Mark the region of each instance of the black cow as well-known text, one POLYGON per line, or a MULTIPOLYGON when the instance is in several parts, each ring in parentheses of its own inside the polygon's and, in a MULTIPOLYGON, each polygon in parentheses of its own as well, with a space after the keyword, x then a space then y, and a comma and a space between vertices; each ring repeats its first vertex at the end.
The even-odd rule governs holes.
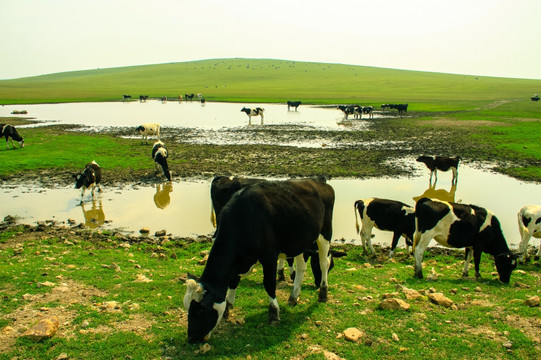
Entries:
POLYGON ((362 108, 362 112, 365 114, 368 114, 369 118, 373 118, 373 112, 374 108, 371 106, 366 106, 362 108))
POLYGON ((394 109, 398 110, 399 115, 402 115, 406 113, 408 108, 408 104, 389 104, 389 109, 394 109))
POLYGON ((537 94, 535 94, 535 95, 531 97, 531 101, 539 101, 540 99, 539 95, 537 94))
POLYGON ((291 107, 292 107, 297 111, 298 106, 299 106, 303 103, 300 101, 287 101, 288 110, 289 112, 291 107))
MULTIPOLYGON (((222 210, 236 192, 248 186, 265 181, 264 179, 254 178, 219 176, 215 176, 211 183, 210 196, 211 194, 211 221, 215 227, 218 227, 219 216, 222 210)), ((319 257, 313 255, 317 255, 317 245, 314 245, 310 250, 305 252, 304 260, 307 261, 311 257, 311 266, 314 277, 315 286, 319 287, 321 280, 321 272, 319 262, 319 257)), ((279 259, 278 266, 278 281, 285 281, 284 268, 284 259, 279 259)), ((289 266, 291 279, 295 279, 295 272, 293 269, 293 259, 288 257, 287 261, 289 266)), ((334 267, 334 261, 331 256, 331 263, 329 271, 334 267)))
POLYGON ((409 254, 409 248, 413 243, 413 235, 415 231, 415 219, 414 208, 404 203, 398 201, 378 198, 369 198, 367 199, 357 200, 354 204, 357 233, 360 233, 363 247, 366 253, 367 245, 373 255, 375 252, 371 243, 372 229, 375 227, 380 230, 393 232, 393 238, 389 256, 391 259, 400 237, 404 236, 409 254), (357 211, 361 219, 362 228, 359 232, 359 224, 357 218, 357 211))
POLYGON ((453 248, 466 248, 466 257, 462 276, 467 277, 470 262, 473 253, 476 277, 480 277, 479 267, 481 256, 483 252, 493 255, 500 281, 509 283, 511 273, 516 267, 519 254, 515 254, 510 251, 501 229, 499 221, 495 215, 486 209, 473 205, 469 205, 422 198, 417 203, 415 208, 416 220, 416 230, 414 235, 415 277, 423 279, 422 268, 423 254, 431 239, 435 239, 442 246, 453 248))
POLYGON ((154 161, 156 169, 156 172, 160 172, 160 169, 163 175, 167 178, 167 180, 171 181, 171 174, 168 165, 167 160, 168 156, 168 152, 163 142, 158 140, 153 144, 152 153, 152 157, 154 161))
POLYGON ((123 96, 123 100, 127 100, 131 99, 131 95, 129 95, 123 94, 125 95, 121 95, 123 96))
POLYGON ((6 141, 6 146, 8 150, 9 148, 9 142, 7 141, 11 140, 11 144, 13 149, 15 149, 15 147, 13 143, 13 140, 17 141, 22 149, 23 146, 24 148, 24 138, 20 136, 18 132, 15 127, 9 124, 0 124, 0 136, 4 137, 6 141))
POLYGON ((191 93, 193 94, 186 94, 184 95, 185 101, 192 101, 195 95, 196 94, 191 93))
POLYGON ((243 112, 247 114, 249 118, 249 123, 251 126, 251 117, 254 116, 260 116, 261 118, 261 125, 263 125, 264 119, 264 108, 259 107, 252 109, 244 107, 241 110, 241 112, 243 112))
POLYGON ((280 181, 263 181, 238 191, 222 210, 215 240, 212 247, 202 276, 198 279, 193 277, 186 281, 187 289, 184 298, 184 304, 188 312, 188 342, 207 341, 211 332, 219 323, 226 309, 234 303, 235 292, 240 280, 240 274, 247 274, 258 261, 263 266, 264 286, 270 299, 269 310, 269 324, 279 323, 279 307, 276 297, 276 281, 277 261, 280 256, 295 257, 297 275, 289 300, 290 305, 295 305, 300 294, 301 285, 306 265, 302 254, 317 241, 322 275, 319 294, 319 302, 327 301, 327 274, 330 263, 329 256, 330 241, 332 236, 332 217, 334 202, 334 189, 322 178, 280 181))
POLYGON ((146 102, 147 98, 148 100, 148 95, 140 95, 139 98, 140 102, 146 102))
POLYGON ((434 184, 437 180, 437 170, 445 171, 452 170, 453 175, 452 180, 452 184, 456 184, 458 176, 458 166, 461 159, 459 156, 453 158, 449 157, 438 156, 434 157, 428 156, 423 155, 418 157, 415 161, 424 163, 431 172, 429 182, 432 183, 432 176, 434 173, 435 177, 434 184))
POLYGON ((100 185, 102 174, 102 170, 100 166, 94 161, 90 162, 92 163, 87 163, 82 173, 72 175, 76 181, 75 188, 78 189, 82 188, 81 195, 81 203, 86 189, 91 188, 92 197, 93 199, 96 185, 101 193, 101 185, 100 185))

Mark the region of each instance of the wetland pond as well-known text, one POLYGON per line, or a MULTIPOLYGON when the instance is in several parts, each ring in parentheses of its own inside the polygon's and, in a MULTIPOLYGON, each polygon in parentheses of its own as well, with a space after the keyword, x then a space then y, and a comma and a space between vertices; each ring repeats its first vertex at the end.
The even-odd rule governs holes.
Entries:
MULTIPOLYGON (((3 205, 0 212, 2 218, 8 215, 18 216, 22 222, 29 223, 48 220, 65 223, 70 219, 94 228, 117 229, 137 235, 141 227, 149 227, 151 235, 162 229, 173 236, 190 237, 211 234, 214 230, 210 221, 211 207, 209 180, 192 179, 145 185, 132 185, 124 187, 104 187, 102 192, 96 191, 94 201, 88 190, 84 197, 84 202, 80 205, 80 191, 72 187, 40 188, 27 184, 0 186, 0 200, 3 205)), ((393 178, 357 179, 332 179, 328 182, 335 189, 336 197, 333 222, 333 240, 360 243, 360 239, 355 230, 354 202, 360 198, 377 197, 399 200, 411 205, 422 195, 482 206, 493 211, 500 220, 505 237, 512 248, 517 248, 519 240, 516 214, 523 205, 537 202, 541 197, 541 189, 538 184, 527 183, 502 175, 461 164, 457 186, 451 186, 451 173, 440 172, 436 187, 429 187, 427 169, 419 170, 418 176, 393 178)), ((390 245, 392 234, 374 229, 374 243, 390 245)), ((400 239, 399 247, 404 247, 404 242, 400 239)))

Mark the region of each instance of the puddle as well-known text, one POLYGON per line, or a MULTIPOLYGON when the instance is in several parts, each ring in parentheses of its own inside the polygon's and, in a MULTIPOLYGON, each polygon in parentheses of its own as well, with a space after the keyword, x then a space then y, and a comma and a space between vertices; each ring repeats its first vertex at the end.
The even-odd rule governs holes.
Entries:
MULTIPOLYGON (((70 187, 45 189, 24 185, 0 185, 1 219, 7 215, 21 216, 21 222, 28 223, 52 219, 65 223, 70 217, 78 223, 82 222, 91 227, 116 228, 135 233, 142 227, 149 227, 152 233, 163 229, 176 236, 192 236, 209 234, 214 231, 210 219, 210 179, 204 180, 190 180, 120 189, 103 187, 103 192, 97 193, 93 202, 88 191, 85 195, 83 206, 79 205, 80 191, 70 187)), ((460 168, 457 187, 451 186, 451 173, 440 173, 436 189, 429 188, 428 171, 422 171, 422 176, 360 180, 356 179, 333 179, 329 181, 336 193, 333 222, 334 226, 333 238, 358 241, 359 237, 355 232, 354 200, 370 197, 379 197, 397 200, 413 205, 416 197, 427 195, 483 206, 493 211, 500 220, 504 234, 511 247, 516 248, 519 241, 516 214, 522 206, 537 202, 541 197, 541 188, 538 184, 522 182, 506 176, 469 167, 465 165, 460 168)), ((374 230, 375 243, 391 244, 391 233, 374 230)), ((404 246, 402 239, 399 246, 404 246)))

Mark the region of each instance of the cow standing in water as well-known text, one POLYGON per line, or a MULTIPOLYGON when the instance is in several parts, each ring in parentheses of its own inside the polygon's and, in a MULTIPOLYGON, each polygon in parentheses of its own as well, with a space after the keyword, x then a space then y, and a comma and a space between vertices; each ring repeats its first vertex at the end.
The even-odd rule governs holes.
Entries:
POLYGON ((327 276, 330 263, 329 254, 330 243, 332 236, 332 216, 335 196, 333 188, 322 178, 296 179, 284 181, 267 181, 255 184, 238 191, 222 210, 215 240, 201 278, 191 277, 186 282, 187 287, 183 302, 188 314, 188 342, 205 342, 223 317, 227 307, 233 305, 240 275, 249 273, 251 268, 259 262, 263 266, 264 286, 270 300, 268 322, 275 325, 280 320, 278 303, 276 297, 276 281, 277 261, 279 257, 295 257, 296 271, 295 283, 288 302, 293 306, 297 303, 306 266, 303 253, 317 242, 322 276, 319 294, 319 302, 326 302, 328 289, 327 276))
POLYGON ((243 112, 247 114, 249 118, 249 125, 251 125, 252 124, 251 119, 252 116, 260 116, 261 118, 261 125, 263 125, 264 121, 264 109, 260 107, 259 107, 252 109, 244 107, 241 110, 241 112, 243 112))
POLYGON ((427 168, 431 171, 430 176, 429 183, 433 182, 432 181, 432 176, 435 175, 434 185, 437 181, 437 171, 447 171, 451 169, 453 175, 452 180, 452 184, 456 185, 458 177, 458 166, 461 159, 460 157, 450 158, 452 157, 437 156, 435 157, 423 155, 424 156, 419 156, 416 160, 417 162, 421 162, 425 164, 427 168))
POLYGON ((87 163, 82 173, 73 175, 76 181, 75 188, 77 189, 81 189, 81 204, 83 201, 84 194, 87 188, 91 188, 92 198, 94 198, 95 187, 99 187, 98 188, 101 193, 101 188, 100 184, 102 175, 102 170, 100 166, 94 161, 90 162, 92 163, 87 163))
POLYGON ((22 149, 23 146, 24 148, 24 138, 20 136, 15 127, 9 124, 0 124, 0 136, 4 137, 6 141, 6 146, 8 150, 9 148, 9 142, 7 141, 11 140, 11 144, 13 149, 15 149, 15 147, 13 143, 13 140, 17 141, 22 149))

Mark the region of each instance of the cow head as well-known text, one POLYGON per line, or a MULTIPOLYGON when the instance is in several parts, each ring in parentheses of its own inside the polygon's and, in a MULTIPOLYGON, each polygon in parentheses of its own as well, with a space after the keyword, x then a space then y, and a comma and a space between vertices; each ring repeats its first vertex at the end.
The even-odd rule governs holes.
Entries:
POLYGON ((82 173, 78 173, 80 174, 74 174, 72 175, 75 180, 76 181, 75 186, 76 189, 80 189, 84 184, 85 180, 84 174, 82 173))
POLYGON ((145 132, 145 127, 141 125, 142 126, 138 126, 135 130, 140 134, 141 134, 145 132))
POLYGON ((185 307, 188 312, 188 342, 192 343, 199 342, 204 342, 208 340, 212 331, 219 323, 224 313, 226 305, 225 299, 222 303, 215 303, 210 292, 204 289, 203 285, 191 276, 186 282, 187 288, 183 301, 185 307))
POLYGON ((74 188, 79 189, 84 186, 86 188, 87 188, 92 184, 96 182, 96 179, 94 171, 89 167, 88 167, 81 173, 77 174, 73 174, 73 178, 74 176, 76 183, 74 188))
POLYGON ((495 256, 495 262, 500 281, 504 283, 509 283, 512 271, 517 267, 517 258, 522 254, 517 254, 510 252, 505 252, 507 253, 502 253, 495 256))

